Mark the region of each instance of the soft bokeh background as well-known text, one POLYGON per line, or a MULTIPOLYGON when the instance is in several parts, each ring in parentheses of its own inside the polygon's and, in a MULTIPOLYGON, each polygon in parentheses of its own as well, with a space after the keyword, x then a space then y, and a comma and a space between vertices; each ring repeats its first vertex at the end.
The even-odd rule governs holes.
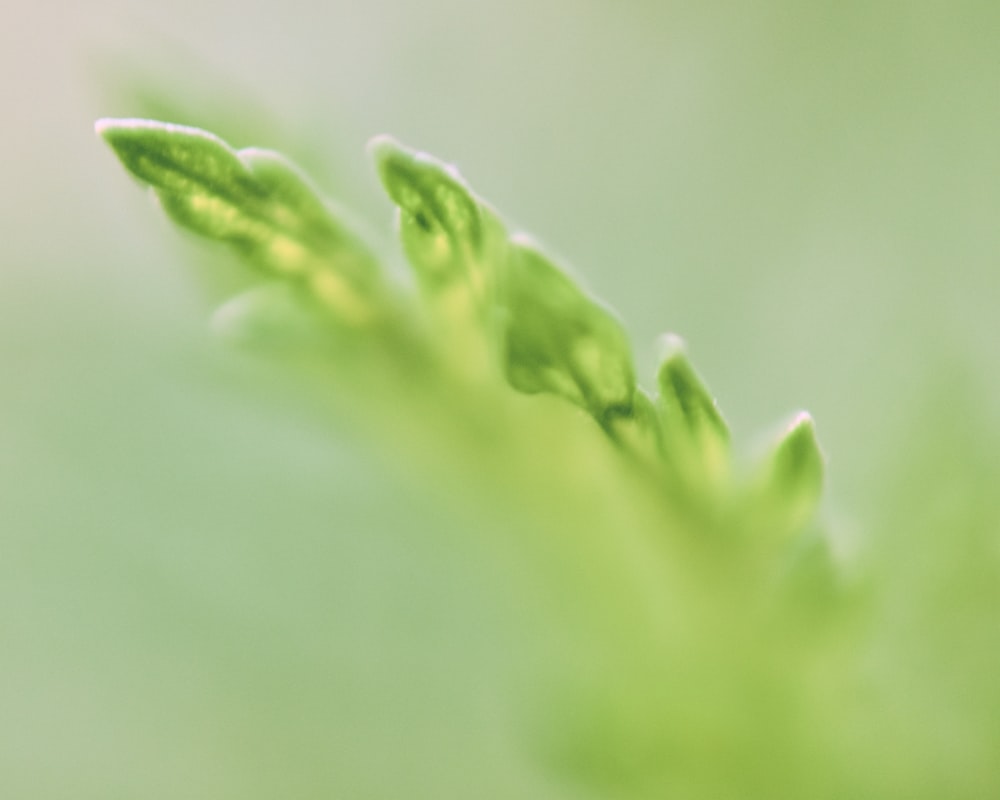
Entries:
POLYGON ((476 539, 441 532, 499 525, 456 509, 373 458, 353 432, 314 426, 291 412, 288 398, 254 391, 255 380, 211 341, 192 267, 200 252, 154 213, 91 130, 94 117, 163 111, 176 119, 215 128, 235 142, 282 148, 310 169, 325 190, 367 215, 388 236, 390 215, 362 151, 368 136, 383 131, 456 162, 479 191, 572 263, 592 288, 621 312, 648 374, 657 333, 681 332, 744 446, 797 407, 812 410, 831 463, 827 516, 842 539, 862 550, 881 529, 899 538, 923 522, 944 536, 959 514, 995 531, 1000 337, 1000 147, 1000 5, 970 2, 712 3, 578 0, 287 2, 257 6, 219 0, 166 3, 22 3, 5 10, 0 45, 4 185, 0 195, 0 476, 0 795, 6 798, 557 797, 564 793, 518 751, 507 706, 494 681, 506 622, 477 549, 476 539))

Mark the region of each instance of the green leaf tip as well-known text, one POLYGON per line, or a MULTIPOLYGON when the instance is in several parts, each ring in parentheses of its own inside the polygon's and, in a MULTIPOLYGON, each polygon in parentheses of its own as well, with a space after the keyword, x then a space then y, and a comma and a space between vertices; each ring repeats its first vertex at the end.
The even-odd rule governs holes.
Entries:
POLYGON ((214 134, 191 127, 143 119, 100 119, 95 125, 95 130, 112 148, 123 164, 134 176, 158 190, 190 193, 199 188, 214 188, 216 194, 223 196, 253 191, 249 171, 232 149, 214 134))
POLYGON ((716 402, 688 358, 684 341, 674 334, 666 334, 661 340, 661 358, 657 373, 658 407, 666 456, 675 469, 685 473, 688 478, 704 478, 715 481, 725 476, 728 472, 730 453, 730 435, 728 426, 718 409, 716 402))
POLYGON ((406 147, 387 135, 372 139, 368 148, 385 191, 398 209, 398 235, 408 260, 415 273, 429 315, 446 358, 468 376, 496 376, 501 370, 497 362, 502 340, 500 312, 503 302, 500 285, 505 268, 508 233, 497 215, 473 193, 455 168, 425 153, 406 147))
POLYGON ((657 377, 661 408, 668 426, 681 425, 696 437, 711 436, 723 442, 728 442, 730 436, 728 426, 718 409, 716 401, 690 362, 683 339, 674 334, 668 334, 662 338, 662 352, 657 377))
POLYGON ((809 412, 801 411, 796 414, 774 446, 765 466, 764 479, 764 497, 770 502, 776 526, 790 531, 796 530, 806 523, 814 514, 821 498, 825 471, 825 460, 817 439, 814 422, 809 412))
POLYGON ((509 235, 496 213, 474 194, 456 168, 387 136, 373 138, 368 147, 386 192, 399 208, 401 241, 424 289, 438 309, 461 324, 447 332, 470 338, 474 328, 490 342, 487 350, 500 360, 500 368, 513 388, 524 393, 554 393, 589 411, 607 431, 612 416, 630 415, 636 386, 630 346, 623 328, 614 315, 590 297, 525 234, 509 235))
POLYGON ((236 151, 215 135, 196 128, 143 119, 100 119, 94 127, 131 174, 152 188, 167 214, 182 227, 233 246, 249 261, 267 273, 299 283, 315 299, 332 311, 335 319, 350 326, 362 326, 379 317, 384 302, 377 263, 359 236, 341 221, 297 168, 277 153, 253 148, 236 151))
POLYGON ((456 168, 422 152, 404 146, 390 136, 382 135, 371 140, 368 147, 385 190, 400 212, 400 234, 405 249, 425 288, 447 287, 457 281, 481 282, 479 259, 482 253, 484 228, 483 210, 456 168))
POLYGON ((822 454, 816 434, 814 420, 808 412, 802 410, 796 414, 778 443, 772 456, 775 479, 790 488, 794 487, 798 490, 818 494, 822 486, 825 460, 822 454))

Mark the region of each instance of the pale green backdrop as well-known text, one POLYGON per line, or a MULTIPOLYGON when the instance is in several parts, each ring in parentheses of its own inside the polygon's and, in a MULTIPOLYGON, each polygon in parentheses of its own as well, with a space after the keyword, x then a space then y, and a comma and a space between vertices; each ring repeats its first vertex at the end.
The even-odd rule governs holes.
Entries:
POLYGON ((388 240, 390 207, 381 197, 363 151, 367 137, 383 131, 456 162, 480 192, 573 265, 583 280, 622 314, 648 374, 659 332, 680 332, 727 414, 742 448, 798 407, 812 410, 831 465, 826 517, 842 541, 862 550, 875 534, 936 518, 943 536, 957 513, 994 527, 1000 402, 1000 225, 1000 5, 980 2, 600 2, 596 0, 286 2, 256 6, 217 0, 19 4, 5 10, 0 40, 3 176, 0 204, 0 794, 3 798, 569 797, 519 751, 507 704, 494 679, 506 622, 474 539, 441 532, 503 526, 496 509, 457 510, 445 487, 430 494, 369 451, 352 431, 319 425, 211 339, 198 279, 202 251, 162 220, 92 132, 96 116, 163 112, 183 121, 215 128, 236 142, 282 148, 309 168, 326 191, 367 215, 388 240))

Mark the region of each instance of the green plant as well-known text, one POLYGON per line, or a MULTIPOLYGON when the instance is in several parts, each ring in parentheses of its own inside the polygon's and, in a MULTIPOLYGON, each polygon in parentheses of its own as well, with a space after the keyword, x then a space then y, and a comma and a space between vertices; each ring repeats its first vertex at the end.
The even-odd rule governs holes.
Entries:
POLYGON ((732 456, 727 425, 677 337, 666 337, 652 393, 637 384, 630 345, 619 321, 530 238, 510 231, 499 213, 474 193, 454 168, 382 136, 370 146, 382 185, 397 208, 399 235, 417 287, 392 276, 387 258, 290 163, 272 151, 236 150, 201 130, 144 120, 101 120, 96 127, 131 173, 152 188, 165 212, 181 226, 234 247, 249 268, 247 287, 214 315, 219 331, 274 356, 311 393, 368 429, 371 438, 430 485, 448 485, 458 503, 505 509, 518 564, 531 568, 528 648, 545 656, 517 665, 518 696, 524 703, 526 745, 579 784, 615 797, 905 797, 914 785, 890 762, 884 775, 876 756, 858 757, 859 730, 899 732, 891 712, 853 708, 867 640, 870 594, 864 581, 849 582, 814 519, 823 480, 823 463, 810 416, 800 412, 762 460, 747 465, 732 456))
MULTIPOLYGON (((406 374, 404 360, 418 358, 429 382, 446 392, 475 389, 505 401, 510 388, 525 394, 551 394, 588 413, 618 449, 640 463, 665 496, 717 505, 721 497, 743 493, 742 502, 767 509, 760 522, 778 540, 794 535, 811 516, 820 494, 822 463, 808 414, 798 415, 776 447, 764 478, 749 492, 741 492, 731 477, 728 427, 675 335, 665 337, 655 399, 637 384, 627 335, 613 314, 585 292, 526 235, 510 233, 497 212, 474 194, 454 168, 381 136, 370 145, 385 189, 398 208, 401 241, 419 282, 420 298, 409 297, 393 282, 364 238, 332 208, 293 165, 274 152, 251 148, 235 152, 215 136, 196 129, 145 120, 101 120, 97 127, 131 173, 152 188, 165 211, 178 225, 233 246, 268 284, 266 293, 256 288, 223 315, 249 328, 295 306, 317 327, 315 333, 338 343, 379 342, 381 358, 390 370, 406 374)), ((272 325, 271 335, 282 336, 281 325, 272 325)))

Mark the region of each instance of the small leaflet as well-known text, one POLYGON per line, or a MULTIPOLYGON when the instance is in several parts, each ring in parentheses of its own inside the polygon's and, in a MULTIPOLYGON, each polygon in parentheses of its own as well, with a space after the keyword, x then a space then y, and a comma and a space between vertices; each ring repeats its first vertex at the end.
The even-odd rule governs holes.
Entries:
POLYGON ((508 378, 514 388, 527 393, 552 392, 587 410, 604 426, 614 416, 631 413, 636 384, 630 346, 624 329, 611 312, 584 293, 568 275, 557 267, 526 237, 512 239, 506 298, 505 365, 508 378))
POLYGON ((301 282, 342 324, 361 326, 378 317, 383 299, 377 262, 358 236, 341 223, 308 181, 291 163, 276 153, 255 149, 235 151, 215 135, 198 129, 148 120, 99 120, 96 131, 108 142, 128 170, 153 189, 165 211, 176 223, 199 234, 234 246, 247 260, 267 273, 301 282))

